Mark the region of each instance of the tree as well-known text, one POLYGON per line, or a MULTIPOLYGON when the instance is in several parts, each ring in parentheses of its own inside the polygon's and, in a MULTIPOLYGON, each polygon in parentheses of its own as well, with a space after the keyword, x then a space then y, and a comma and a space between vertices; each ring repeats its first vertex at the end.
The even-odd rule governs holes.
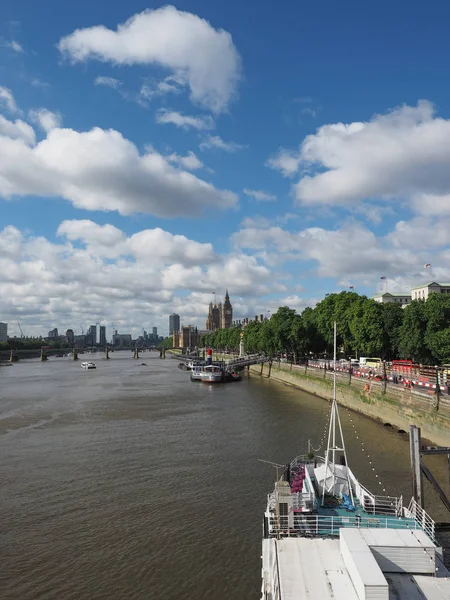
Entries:
POLYGON ((324 338, 319 331, 317 325, 317 314, 315 310, 307 306, 301 314, 302 326, 305 345, 304 353, 316 355, 323 353, 326 343, 324 338))
POLYGON ((333 345, 333 335, 334 323, 336 320, 337 328, 337 346, 343 346, 345 355, 354 350, 354 338, 350 324, 352 317, 354 304, 366 296, 359 296, 357 293, 344 291, 338 294, 330 294, 315 307, 317 329, 327 344, 327 352, 333 345))
POLYGON ((424 310, 427 323, 426 328, 425 341, 426 345, 430 352, 433 362, 448 362, 450 355, 450 298, 444 295, 438 294, 432 294, 425 303, 424 310))
POLYGON ((360 355, 372 357, 383 357, 384 333, 383 306, 375 301, 362 295, 352 306, 352 314, 350 324, 351 333, 354 339, 354 344, 360 355))
POLYGON ((393 303, 382 304, 383 308, 383 319, 384 337, 383 346, 384 350, 383 355, 387 360, 391 360, 399 356, 400 329, 403 322, 404 310, 400 305, 401 304, 393 303))
POLYGON ((249 353, 259 352, 263 350, 263 346, 261 338, 261 332, 263 324, 259 321, 250 321, 244 329, 244 347, 246 352, 249 353))
POLYGON ((425 309, 425 302, 418 300, 413 300, 404 310, 403 322, 399 329, 399 353, 401 358, 411 359, 415 362, 430 364, 432 362, 432 355, 425 341, 425 337, 427 328, 427 321, 425 309))

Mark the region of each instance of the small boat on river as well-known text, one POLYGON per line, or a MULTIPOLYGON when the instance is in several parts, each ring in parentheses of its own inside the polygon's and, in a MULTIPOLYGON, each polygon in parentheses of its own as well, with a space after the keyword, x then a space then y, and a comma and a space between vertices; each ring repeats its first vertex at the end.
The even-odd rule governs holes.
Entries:
POLYGON ((80 366, 82 366, 80 367, 87 370, 90 369, 96 369, 96 364, 93 362, 82 362, 80 366))

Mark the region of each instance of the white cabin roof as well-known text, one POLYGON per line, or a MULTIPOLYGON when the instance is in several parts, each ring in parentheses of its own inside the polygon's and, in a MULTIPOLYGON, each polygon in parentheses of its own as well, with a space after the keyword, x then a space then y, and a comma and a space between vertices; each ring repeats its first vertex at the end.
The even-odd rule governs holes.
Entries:
MULTIPOLYGON (((263 541, 273 546, 271 552, 276 552, 281 596, 282 600, 359 600, 350 572, 341 553, 341 541, 337 539, 309 538, 284 538, 280 540, 271 539, 263 541)), ((450 600, 450 573, 436 555, 436 577, 429 575, 419 575, 407 572, 401 573, 384 572, 383 575, 389 587, 388 592, 389 600, 450 600)), ((359 546, 386 547, 410 549, 422 547, 429 548, 435 546, 423 532, 416 530, 413 536, 410 531, 375 529, 351 530, 352 545, 356 551, 359 546)), ((364 577, 371 579, 370 573, 359 573, 364 577)), ((267 557, 269 549, 266 545, 264 552, 267 557)), ((362 555, 359 567, 363 566, 364 560, 362 555)), ((342 530, 348 535, 350 530, 342 530)))
POLYGON ((302 538, 287 538, 277 541, 281 596, 285 600, 296 600, 300 599, 311 600, 359 600, 341 555, 338 540, 316 538, 312 539, 302 538))

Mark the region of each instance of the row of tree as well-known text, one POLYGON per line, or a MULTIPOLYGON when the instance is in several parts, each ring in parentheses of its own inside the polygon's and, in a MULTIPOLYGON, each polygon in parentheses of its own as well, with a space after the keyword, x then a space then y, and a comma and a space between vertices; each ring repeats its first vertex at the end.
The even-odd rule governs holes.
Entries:
POLYGON ((26 350, 35 349, 39 349, 43 346, 49 346, 55 349, 66 348, 70 345, 64 340, 51 340, 39 338, 12 338, 5 342, 0 342, 0 350, 7 350, 11 349, 20 350, 24 349, 26 350))
MULTIPOLYGON (((313 308, 307 308, 300 314, 288 307, 282 307, 265 322, 251 321, 244 329, 245 352, 265 352, 268 356, 287 355, 297 361, 306 357, 331 356, 333 351, 333 322, 337 322, 337 342, 340 353, 346 357, 361 356, 379 357, 385 360, 401 358, 424 364, 450 364, 450 296, 433 294, 425 301, 413 301, 405 309, 395 302, 382 304, 353 292, 342 292, 338 294, 330 294, 313 308)), ((218 330, 203 337, 202 343, 213 348, 234 351, 238 351, 241 331, 238 327, 218 330)))

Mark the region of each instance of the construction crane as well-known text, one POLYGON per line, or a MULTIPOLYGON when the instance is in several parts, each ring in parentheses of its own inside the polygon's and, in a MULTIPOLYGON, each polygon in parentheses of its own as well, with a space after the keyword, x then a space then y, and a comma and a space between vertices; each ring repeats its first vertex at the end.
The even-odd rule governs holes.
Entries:
POLYGON ((20 323, 18 323, 19 331, 20 329, 21 338, 25 338, 24 334, 23 333, 20 323))

